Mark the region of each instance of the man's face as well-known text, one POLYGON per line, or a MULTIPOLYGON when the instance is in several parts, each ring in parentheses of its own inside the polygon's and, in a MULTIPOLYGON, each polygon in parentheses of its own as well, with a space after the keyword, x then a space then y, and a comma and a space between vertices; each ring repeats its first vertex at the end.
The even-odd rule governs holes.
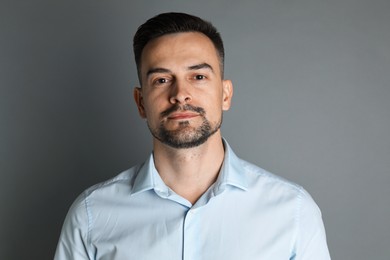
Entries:
POLYGON ((232 83, 227 80, 222 80, 218 55, 213 43, 204 34, 193 32, 169 34, 150 41, 143 50, 141 58, 141 76, 142 88, 135 88, 134 95, 141 117, 146 118, 148 126, 155 139, 174 148, 189 148, 197 146, 203 143, 212 135, 218 132, 222 121, 222 110, 229 110, 232 94, 232 83))

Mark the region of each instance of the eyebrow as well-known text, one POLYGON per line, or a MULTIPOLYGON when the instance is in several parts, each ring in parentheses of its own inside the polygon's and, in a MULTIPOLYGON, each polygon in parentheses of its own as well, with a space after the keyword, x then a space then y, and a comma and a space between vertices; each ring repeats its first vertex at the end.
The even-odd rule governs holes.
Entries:
POLYGON ((213 70, 212 66, 207 63, 202 63, 200 64, 199 64, 191 66, 188 67, 188 70, 193 70, 208 69, 212 72, 214 73, 214 68, 213 70))
POLYGON ((148 70, 146 76, 149 77, 150 77, 150 75, 157 73, 170 73, 172 72, 168 69, 162 68, 151 68, 153 69, 148 70))
MULTIPOLYGON (((187 70, 194 70, 207 69, 214 73, 214 68, 213 70, 212 66, 207 63, 201 63, 199 64, 193 65, 188 67, 187 70)), ((159 67, 155 68, 152 68, 148 70, 146 75, 148 79, 150 76, 150 75, 158 73, 172 73, 172 71, 168 69, 164 68, 160 68, 159 67)))

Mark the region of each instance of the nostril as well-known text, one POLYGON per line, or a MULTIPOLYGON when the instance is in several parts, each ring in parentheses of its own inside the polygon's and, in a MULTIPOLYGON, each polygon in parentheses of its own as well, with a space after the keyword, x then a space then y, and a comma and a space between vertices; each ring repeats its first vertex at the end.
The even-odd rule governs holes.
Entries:
POLYGON ((172 95, 169 99, 169 101, 173 104, 178 103, 182 103, 191 102, 192 98, 190 94, 188 93, 179 92, 172 95))

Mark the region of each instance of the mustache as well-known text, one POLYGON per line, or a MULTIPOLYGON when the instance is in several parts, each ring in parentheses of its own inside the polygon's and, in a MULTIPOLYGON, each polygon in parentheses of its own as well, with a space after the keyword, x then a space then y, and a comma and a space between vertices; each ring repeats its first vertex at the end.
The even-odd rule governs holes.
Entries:
POLYGON ((191 111, 201 114, 199 115, 203 115, 205 114, 205 110, 204 109, 200 107, 196 107, 188 104, 186 104, 182 106, 178 105, 175 105, 169 108, 162 112, 161 111, 161 115, 162 117, 166 117, 168 116, 172 113, 180 110, 183 111, 191 111))

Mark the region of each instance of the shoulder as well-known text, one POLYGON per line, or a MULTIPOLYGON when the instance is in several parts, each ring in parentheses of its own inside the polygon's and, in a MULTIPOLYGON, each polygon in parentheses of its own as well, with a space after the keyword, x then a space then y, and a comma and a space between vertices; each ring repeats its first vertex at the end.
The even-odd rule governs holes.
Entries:
POLYGON ((312 197, 306 189, 300 185, 292 181, 263 169, 258 166, 244 160, 240 159, 240 163, 247 179, 248 189, 253 194, 258 194, 262 199, 267 198, 271 201, 280 204, 284 202, 289 202, 298 212, 302 213, 306 211, 310 211, 310 214, 315 214, 320 216, 321 214, 319 209, 312 197))
POLYGON ((122 172, 114 177, 102 182, 96 184, 88 188, 81 193, 75 200, 69 209, 68 216, 71 216, 73 218, 77 218, 77 216, 83 216, 84 218, 88 218, 89 210, 91 204, 95 204, 102 199, 106 202, 116 198, 120 198, 120 195, 130 194, 134 184, 135 179, 140 168, 142 165, 142 163, 122 172))
POLYGON ((86 198, 93 196, 114 192, 116 193, 121 192, 131 192, 135 180, 138 172, 142 165, 143 164, 136 165, 122 172, 114 177, 102 182, 96 184, 90 187, 84 191, 82 195, 86 198))
POLYGON ((277 175, 266 170, 254 164, 241 159, 239 159, 245 174, 247 176, 249 185, 251 185, 254 187, 260 186, 264 189, 271 189, 275 191, 283 191, 293 193, 298 196, 306 196, 307 192, 303 188, 302 186, 281 176, 277 175))
POLYGON ((241 164, 242 164, 246 174, 250 175, 252 180, 251 185, 252 189, 260 189, 265 192, 269 194, 276 200, 291 200, 295 205, 299 215, 316 215, 321 218, 321 213, 319 208, 314 200, 307 190, 300 185, 292 181, 286 179, 278 175, 272 173, 244 160, 241 160, 241 164))

